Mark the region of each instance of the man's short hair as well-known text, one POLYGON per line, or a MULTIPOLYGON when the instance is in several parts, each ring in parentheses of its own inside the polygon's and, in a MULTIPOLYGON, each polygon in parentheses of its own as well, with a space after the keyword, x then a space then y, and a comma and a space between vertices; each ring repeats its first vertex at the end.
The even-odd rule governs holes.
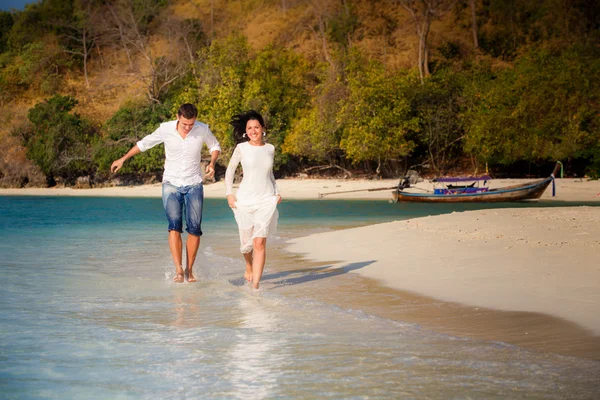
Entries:
POLYGON ((198 111, 195 105, 188 103, 184 103, 186 104, 181 105, 178 111, 178 117, 182 117, 182 116, 187 119, 192 119, 196 118, 198 114, 198 111))

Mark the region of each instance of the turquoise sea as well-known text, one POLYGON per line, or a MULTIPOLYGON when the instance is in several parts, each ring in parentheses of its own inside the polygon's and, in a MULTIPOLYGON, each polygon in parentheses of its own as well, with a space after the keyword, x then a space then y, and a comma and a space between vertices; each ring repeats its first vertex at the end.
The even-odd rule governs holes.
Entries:
MULTIPOLYGON (((205 199, 202 246, 195 268, 198 284, 172 284, 173 270, 167 245, 166 221, 159 198, 24 197, 8 196, 0 198, 0 399, 251 399, 312 398, 359 399, 592 399, 600 397, 600 361, 524 349, 504 343, 467 339, 429 330, 412 323, 382 318, 359 309, 334 305, 312 297, 316 284, 334 294, 340 275, 352 270, 320 275, 298 256, 283 251, 287 239, 315 232, 483 207, 479 206, 393 204, 382 201, 286 201, 281 204, 278 237, 270 242, 264 281, 260 292, 251 292, 243 282, 243 263, 239 254, 235 223, 224 199, 205 199)), ((523 207, 556 206, 562 204, 541 202, 518 205, 523 207)))

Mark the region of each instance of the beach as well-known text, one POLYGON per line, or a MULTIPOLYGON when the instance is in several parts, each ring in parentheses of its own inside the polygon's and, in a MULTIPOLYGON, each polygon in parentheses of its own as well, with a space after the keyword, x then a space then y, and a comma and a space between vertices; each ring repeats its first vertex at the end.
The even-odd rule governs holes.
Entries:
MULTIPOLYGON (((397 179, 368 180, 364 179, 295 179, 277 179, 277 184, 282 195, 289 199, 358 199, 391 200, 391 189, 399 183, 397 179)), ((0 188, 0 195, 68 196, 150 197, 161 197, 161 183, 156 184, 132 186, 116 186, 97 188, 84 188, 78 189, 67 187, 43 188, 0 188)), ((600 181, 595 181, 582 178, 576 179, 556 179, 556 196, 552 197, 551 185, 540 198, 544 200, 594 202, 600 202, 600 181)), ((205 197, 214 198, 224 198, 225 188, 223 180, 213 183, 207 182, 204 187, 205 197)), ((531 179, 497 179, 490 181, 489 187, 493 188, 519 184, 531 181, 531 179)), ((412 185, 417 190, 431 190, 433 184, 426 180, 412 185)))
MULTIPOLYGON (((600 207, 577 206, 573 207, 508 208, 458 212, 314 234, 289 240, 281 250, 300 256, 305 265, 324 266, 332 270, 354 265, 365 265, 350 272, 363 279, 364 286, 359 291, 343 278, 339 278, 339 289, 348 292, 357 291, 353 301, 362 302, 361 308, 383 317, 418 323, 424 327, 448 333, 480 339, 501 341, 529 348, 600 360, 600 264, 597 260, 600 249, 600 207), (414 312, 394 313, 394 301, 415 302, 414 312)), ((284 199, 359 199, 390 200, 390 188, 397 184, 397 180, 358 180, 285 179, 276 181, 284 199)), ((0 195, 145 197, 160 197, 160 184, 142 186, 89 189, 0 189, 0 195)), ((541 200, 592 203, 600 202, 600 182, 581 179, 556 179, 556 198, 548 187, 541 200)), ((205 185, 205 197, 222 198, 224 193, 223 181, 205 185)), ((519 183, 526 180, 496 180, 491 187, 519 183)), ((328 293, 322 300, 334 301, 335 295, 328 293)), ((421 181, 417 186, 427 188, 430 183, 421 181)))

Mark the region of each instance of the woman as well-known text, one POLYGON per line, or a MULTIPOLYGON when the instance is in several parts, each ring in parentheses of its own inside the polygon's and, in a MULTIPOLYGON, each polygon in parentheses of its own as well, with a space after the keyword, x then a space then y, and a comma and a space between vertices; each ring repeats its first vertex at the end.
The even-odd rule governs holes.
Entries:
POLYGON ((225 179, 227 201, 234 214, 239 230, 241 245, 240 250, 244 257, 246 264, 245 279, 252 284, 253 289, 258 289, 266 258, 266 241, 268 236, 275 233, 278 215, 277 206, 281 201, 273 174, 274 146, 264 142, 265 134, 263 117, 257 111, 252 110, 234 116, 230 123, 233 127, 235 139, 238 143, 233 153, 226 172, 225 179), (235 172, 239 163, 242 163, 243 178, 235 195, 232 192, 235 172))

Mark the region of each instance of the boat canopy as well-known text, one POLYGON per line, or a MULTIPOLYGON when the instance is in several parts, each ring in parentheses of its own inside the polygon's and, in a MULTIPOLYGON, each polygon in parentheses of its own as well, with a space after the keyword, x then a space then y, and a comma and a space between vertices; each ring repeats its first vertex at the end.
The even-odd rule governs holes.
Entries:
POLYGON ((491 177, 487 175, 482 175, 484 176, 480 176, 458 177, 444 177, 433 179, 432 182, 442 182, 440 183, 449 182, 459 182, 480 181, 484 181, 493 179, 491 177))

